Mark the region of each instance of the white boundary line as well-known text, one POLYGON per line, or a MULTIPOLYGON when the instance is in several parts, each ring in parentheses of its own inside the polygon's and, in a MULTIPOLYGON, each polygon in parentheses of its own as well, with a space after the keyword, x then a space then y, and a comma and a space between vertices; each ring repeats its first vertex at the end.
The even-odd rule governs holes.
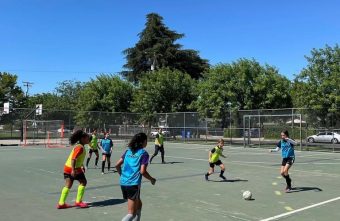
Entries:
MULTIPOLYGON (((261 165, 257 165, 258 162, 250 162, 252 163, 240 161, 229 161, 228 163, 232 164, 236 164, 246 166, 264 168, 277 170, 277 168, 272 166, 261 165)), ((296 172, 307 173, 317 175, 323 175, 325 176, 336 177, 336 178, 340 177, 340 174, 336 174, 321 172, 312 171, 298 170, 295 169, 292 171, 296 172)), ((206 159, 195 158, 185 157, 174 156, 166 155, 166 157, 173 158, 191 160, 197 161, 201 161, 208 162, 208 160, 206 159)))
POLYGON ((289 216, 293 214, 297 213, 310 209, 323 205, 336 201, 340 200, 340 197, 336 197, 338 198, 335 198, 325 201, 315 204, 305 207, 289 212, 278 215, 264 219, 260 220, 261 221, 270 221, 277 220, 281 218, 289 216))

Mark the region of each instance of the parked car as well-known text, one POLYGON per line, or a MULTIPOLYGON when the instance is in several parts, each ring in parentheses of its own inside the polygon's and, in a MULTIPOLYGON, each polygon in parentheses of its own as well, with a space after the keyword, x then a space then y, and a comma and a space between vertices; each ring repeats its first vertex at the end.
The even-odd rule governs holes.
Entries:
MULTIPOLYGON (((68 133, 73 132, 71 130, 64 128, 63 131, 64 133, 68 133)), ((60 129, 57 130, 58 133, 61 133, 62 131, 61 127, 60 129)))
MULTIPOLYGON (((170 135, 170 131, 164 130, 163 129, 162 134, 165 136, 169 136, 170 135)), ((152 137, 156 137, 156 136, 158 133, 158 131, 152 131, 151 134, 152 137)))
POLYGON ((309 136, 307 139, 308 142, 311 143, 315 143, 313 142, 320 143, 335 143, 333 144, 339 143, 340 139, 340 134, 333 132, 321 132, 316 135, 309 136))

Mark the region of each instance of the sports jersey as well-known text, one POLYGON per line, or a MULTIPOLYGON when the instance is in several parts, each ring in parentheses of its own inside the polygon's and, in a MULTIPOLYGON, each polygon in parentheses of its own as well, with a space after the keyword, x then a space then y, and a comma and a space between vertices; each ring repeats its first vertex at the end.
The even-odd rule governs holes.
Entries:
POLYGON ((130 186, 139 185, 141 184, 142 176, 140 172, 141 166, 142 165, 146 165, 148 164, 149 156, 147 152, 142 148, 141 148, 134 153, 129 149, 125 152, 121 158, 123 159, 122 172, 121 171, 120 184, 123 186, 130 186))
POLYGON ((219 158, 222 154, 223 149, 218 147, 217 145, 216 147, 211 150, 212 156, 211 154, 210 162, 213 163, 217 162, 219 159, 219 158))
POLYGON ((111 151, 111 147, 113 147, 113 143, 111 139, 107 138, 106 139, 102 139, 101 142, 101 146, 104 152, 105 151, 106 153, 110 153, 111 151))
POLYGON ((282 140, 280 140, 277 145, 277 147, 281 149, 282 158, 296 157, 295 156, 294 149, 294 145, 288 141, 282 140))
POLYGON ((96 135, 92 134, 92 138, 90 144, 91 149, 96 150, 98 149, 98 139, 96 135))
POLYGON ((155 143, 155 145, 162 146, 164 143, 164 135, 162 133, 158 133, 156 136, 155 143))
POLYGON ((77 144, 72 150, 64 166, 64 173, 71 174, 72 170, 72 160, 76 160, 75 167, 75 172, 77 173, 81 173, 83 172, 81 168, 83 164, 86 154, 86 152, 84 146, 80 144, 77 144))

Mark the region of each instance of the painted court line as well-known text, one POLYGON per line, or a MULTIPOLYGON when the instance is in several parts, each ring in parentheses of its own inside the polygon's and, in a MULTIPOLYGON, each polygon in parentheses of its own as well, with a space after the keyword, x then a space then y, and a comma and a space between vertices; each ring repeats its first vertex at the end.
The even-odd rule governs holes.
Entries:
POLYGON ((261 221, 269 221, 278 220, 285 217, 310 209, 323 205, 336 201, 340 200, 340 197, 336 197, 338 198, 335 198, 325 201, 315 204, 305 207, 289 212, 278 215, 264 219, 260 220, 261 221))
MULTIPOLYGON (((240 148, 232 148, 228 147, 224 150, 226 150, 228 154, 247 155, 259 155, 270 156, 274 154, 269 154, 267 150, 265 149, 259 149, 248 151, 248 149, 240 148), (244 150, 245 152, 234 151, 237 150, 244 150)), ((295 151, 302 154, 297 156, 299 157, 297 158, 314 158, 322 160, 340 160, 340 159, 336 158, 319 158, 318 156, 332 155, 333 156, 338 153, 319 153, 304 155, 306 152, 302 151, 295 151)), ((206 151, 211 149, 210 145, 209 147, 199 147, 201 148, 195 147, 169 147, 175 149, 194 150, 199 150, 206 151)))
POLYGON ((56 173, 55 172, 42 169, 39 169, 39 171, 46 172, 52 174, 56 173))
MULTIPOLYGON (((255 167, 271 169, 273 169, 277 170, 277 168, 272 166, 267 166, 254 164, 254 162, 250 163, 245 161, 246 162, 240 161, 229 161, 228 163, 232 164, 236 164, 241 165, 255 167)), ((307 173, 312 174, 323 175, 333 177, 340 177, 340 174, 336 174, 321 172, 312 171, 298 170, 294 169, 295 172, 307 173)), ((207 162, 207 159, 192 158, 188 157, 170 156, 166 155, 166 157, 178 159, 182 159, 198 161, 202 161, 207 162)))
POLYGON ((201 211, 204 210, 210 212, 211 212, 225 216, 227 216, 234 219, 245 221, 252 221, 252 220, 240 217, 237 216, 229 213, 230 212, 223 211, 219 211, 214 209, 204 208, 203 208, 196 206, 196 210, 197 209, 201 211))

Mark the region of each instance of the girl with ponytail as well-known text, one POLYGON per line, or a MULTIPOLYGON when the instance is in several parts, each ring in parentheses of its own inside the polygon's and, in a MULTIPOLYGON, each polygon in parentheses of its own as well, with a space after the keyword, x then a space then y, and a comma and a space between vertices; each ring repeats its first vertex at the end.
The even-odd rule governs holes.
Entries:
POLYGON ((142 176, 151 181, 152 185, 155 185, 156 180, 147 172, 147 168, 149 160, 149 154, 144 149, 147 145, 147 135, 144 133, 137 133, 131 140, 128 145, 128 148, 116 164, 116 168, 120 176, 120 183, 122 192, 124 199, 128 199, 128 214, 121 221, 139 221, 141 217, 142 202, 140 198, 140 194, 141 186, 142 176))

